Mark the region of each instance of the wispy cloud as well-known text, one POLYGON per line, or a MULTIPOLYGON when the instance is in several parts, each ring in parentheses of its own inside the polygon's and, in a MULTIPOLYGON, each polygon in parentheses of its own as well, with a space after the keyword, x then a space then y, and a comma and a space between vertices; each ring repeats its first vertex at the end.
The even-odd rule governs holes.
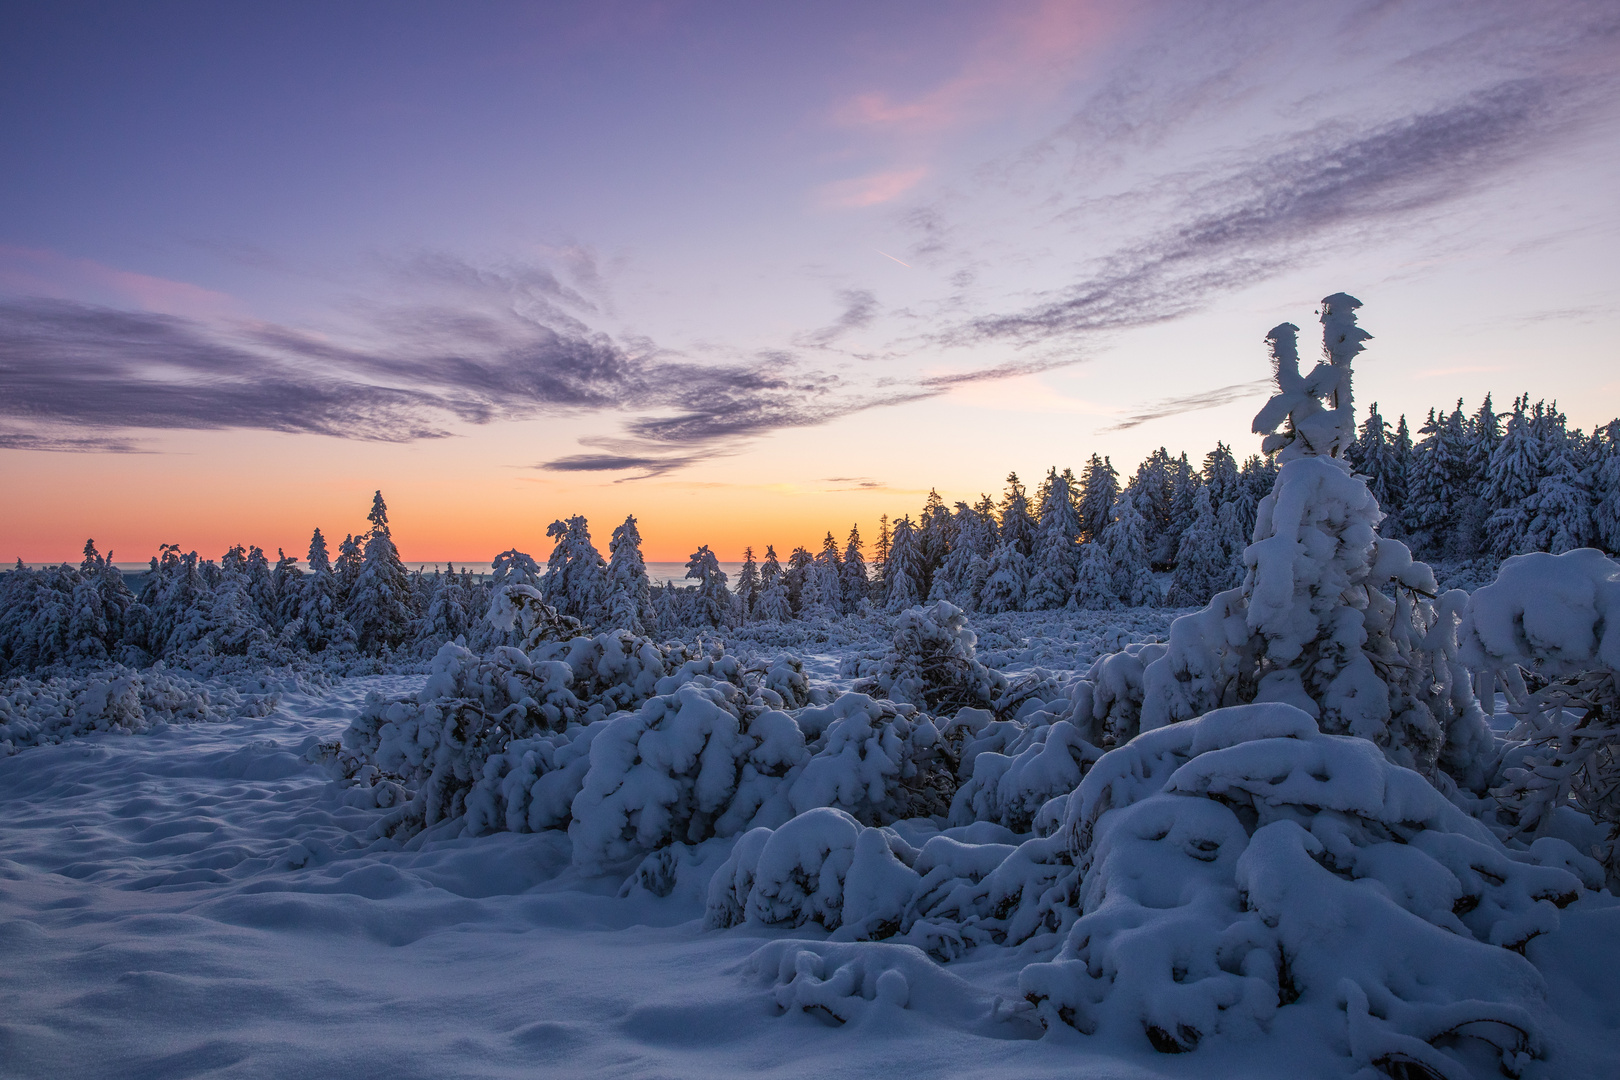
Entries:
POLYGON ((844 310, 834 322, 826 326, 798 335, 794 338, 795 344, 805 347, 824 348, 849 331, 865 328, 871 324, 879 309, 875 294, 865 289, 847 289, 838 292, 838 298, 844 306, 844 310))
POLYGON ((1362 130, 1338 122, 1319 124, 1211 179, 1181 177, 1168 180, 1181 188, 1172 224, 1101 259, 1091 274, 1053 296, 1019 310, 970 318, 938 335, 941 343, 959 345, 994 341, 1027 344, 1162 322, 1196 310, 1218 294, 1251 284, 1320 251, 1320 242, 1392 226, 1480 187, 1506 169, 1543 151, 1550 139, 1550 129, 1564 117, 1562 88, 1546 79, 1521 79, 1498 83, 1439 108, 1362 130))
POLYGON ((826 184, 820 190, 820 198, 825 205, 842 208, 865 208, 889 202, 912 190, 928 173, 926 166, 889 170, 826 184))
POLYGON ((1141 408, 1116 424, 1101 430, 1107 432, 1116 432, 1130 429, 1155 420, 1216 407, 1265 394, 1271 386, 1271 379, 1261 379, 1226 386, 1189 395, 1164 399, 1141 408))

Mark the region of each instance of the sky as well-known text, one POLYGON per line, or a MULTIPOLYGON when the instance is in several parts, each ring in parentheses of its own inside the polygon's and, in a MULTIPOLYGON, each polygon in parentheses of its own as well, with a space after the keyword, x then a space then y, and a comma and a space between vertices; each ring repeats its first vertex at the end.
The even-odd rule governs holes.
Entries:
POLYGON ((932 487, 950 504, 1104 454, 1124 473, 1157 446, 1199 458, 1222 439, 1241 457, 1259 448, 1249 422, 1266 395, 1265 331, 1285 319, 1311 330, 1320 297, 1350 291, 1374 340, 1357 363, 1356 400, 1417 421, 1434 405, 1546 397, 1587 430, 1620 413, 1620 5, 1602 2, 957 2, 417 4, 3 3, 0 10, 0 557, 75 559, 87 536, 122 561, 141 561, 168 542, 214 557, 236 542, 302 554, 312 528, 357 533, 379 488, 407 560, 483 562, 510 546, 544 556, 549 521, 584 513, 600 546, 626 514, 636 514, 649 560, 682 560, 701 543, 733 561, 746 545, 789 548, 917 510, 932 487))

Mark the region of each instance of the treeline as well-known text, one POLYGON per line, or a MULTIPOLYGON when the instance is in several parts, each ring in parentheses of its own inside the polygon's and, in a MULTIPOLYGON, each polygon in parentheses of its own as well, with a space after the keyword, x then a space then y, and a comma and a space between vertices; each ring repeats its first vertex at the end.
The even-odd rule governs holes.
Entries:
POLYGON ((164 544, 134 594, 120 571, 87 540, 81 564, 29 569, 20 562, 0 579, 0 673, 114 662, 141 668, 161 659, 194 667, 237 656, 253 663, 284 663, 300 654, 324 654, 334 658, 434 652, 442 642, 467 634, 488 607, 488 586, 467 572, 408 573, 391 538, 385 502, 378 491, 368 518, 372 528, 360 537, 347 536, 333 560, 321 530, 315 529, 308 553, 308 572, 298 569, 299 560, 280 552, 273 564, 259 547, 233 547, 215 562, 164 544))
MULTIPOLYGON (((165 544, 134 595, 116 569, 87 542, 81 565, 14 570, 0 578, 0 673, 114 661, 140 667, 160 659, 195 667, 219 656, 281 664, 297 657, 427 657, 458 637, 477 647, 493 640, 484 616, 498 587, 523 584, 587 629, 670 636, 693 628, 851 616, 944 600, 971 612, 1200 604, 1243 579, 1242 554, 1276 474, 1275 462, 1254 454, 1240 465, 1223 442, 1198 462, 1157 449, 1124 482, 1108 458, 1092 455, 1080 474, 1052 468, 1032 495, 1014 473, 1001 496, 948 506, 932 491, 917 517, 883 518, 870 556, 855 526, 841 542, 829 531, 817 552, 797 546, 784 561, 770 545, 759 558, 750 546, 734 585, 706 545, 690 556, 687 587, 650 584, 634 516, 613 530, 604 558, 581 515, 554 522, 547 531, 554 545, 545 565, 517 549, 497 555, 487 580, 463 571, 407 572, 393 543, 381 492, 374 499, 366 534, 346 537, 334 559, 316 528, 304 567, 281 551, 273 563, 259 547, 234 547, 216 562, 165 544)), ((1386 512, 1382 534, 1404 538, 1419 557, 1442 563, 1477 563, 1486 577, 1502 557, 1529 551, 1563 552, 1586 545, 1620 553, 1620 420, 1587 433, 1571 428, 1556 407, 1519 397, 1506 418, 1496 416, 1489 396, 1475 412, 1431 410, 1414 441, 1404 416, 1391 428, 1373 404, 1348 455, 1386 512)))

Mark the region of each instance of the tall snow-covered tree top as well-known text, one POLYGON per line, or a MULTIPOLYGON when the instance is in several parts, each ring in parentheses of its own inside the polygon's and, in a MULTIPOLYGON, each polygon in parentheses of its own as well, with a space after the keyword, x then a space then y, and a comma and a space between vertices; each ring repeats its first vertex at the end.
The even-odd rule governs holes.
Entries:
POLYGON ((1362 303, 1342 291, 1323 298, 1319 314, 1323 329, 1323 359, 1307 375, 1300 375, 1296 325, 1286 322, 1273 328, 1266 337, 1278 390, 1256 416, 1252 431, 1265 436, 1261 447, 1267 453, 1276 453, 1282 462, 1305 456, 1341 457, 1356 437, 1352 389, 1352 361, 1372 336, 1358 326, 1355 313, 1362 303))
POLYGON ((368 519, 372 524, 375 530, 386 534, 389 530, 386 505, 380 491, 378 489, 374 495, 374 500, 372 508, 368 515, 368 519))

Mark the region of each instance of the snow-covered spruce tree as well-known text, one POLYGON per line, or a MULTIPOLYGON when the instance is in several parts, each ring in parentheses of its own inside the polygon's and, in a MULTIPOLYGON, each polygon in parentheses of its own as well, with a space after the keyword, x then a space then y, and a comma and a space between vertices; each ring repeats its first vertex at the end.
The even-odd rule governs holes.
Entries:
POLYGON ((1014 542, 1004 539, 998 542, 991 559, 986 578, 979 591, 979 607, 986 612, 997 613, 1020 610, 1025 606, 1028 572, 1028 562, 1014 542))
POLYGON ((1149 568, 1148 553, 1142 518, 1136 507, 1136 502, 1131 491, 1127 489, 1120 494, 1113 521, 1104 530, 1099 541, 1110 564, 1115 594, 1125 606, 1134 607, 1161 602, 1161 594, 1149 568))
POLYGON ((362 538, 358 538, 348 533, 339 547, 339 554, 332 566, 337 579, 339 600, 345 611, 361 571, 364 561, 362 546, 362 538))
MULTIPOLYGON (((1172 523, 1172 503, 1174 492, 1172 480, 1172 460, 1165 448, 1159 447, 1141 462, 1129 485, 1139 493, 1139 509, 1143 515, 1150 548, 1150 561, 1155 568, 1166 569, 1173 566, 1180 532, 1188 522, 1172 523)), ((1078 490, 1071 487, 1072 498, 1078 501, 1078 490)))
POLYGON ((917 563, 920 576, 919 595, 926 596, 936 573, 943 563, 954 540, 954 521, 936 490, 931 489, 916 523, 917 563))
POLYGON ((1526 522, 1522 550, 1547 552, 1559 554, 1587 546, 1593 538, 1592 503, 1586 480, 1572 459, 1571 451, 1565 446, 1555 444, 1548 447, 1543 463, 1542 475, 1534 491, 1522 502, 1526 522))
POLYGON ((553 521, 546 534, 555 541, 540 588, 546 602, 562 615, 576 619, 586 626, 599 625, 607 616, 608 567, 591 540, 587 518, 577 515, 565 520, 553 521))
POLYGON ((654 622, 651 610, 651 588, 641 550, 641 540, 635 517, 628 515, 624 522, 612 532, 609 545, 610 551, 607 570, 607 609, 606 626, 640 635, 654 622))
POLYGON ((977 610, 983 585, 989 574, 989 568, 995 546, 995 523, 993 517, 958 501, 954 516, 955 541, 934 581, 928 601, 946 600, 965 610, 977 610))
POLYGON ((1349 407, 1352 359, 1369 336, 1355 324, 1356 299, 1340 293, 1323 300, 1324 358, 1307 376, 1299 373, 1294 327, 1285 323, 1268 334, 1279 390, 1256 418, 1255 427, 1282 463, 1273 490, 1260 504, 1253 542, 1243 554, 1249 570, 1241 587, 1215 596, 1206 609, 1173 622, 1166 654, 1145 668, 1141 726, 1145 730, 1198 716, 1218 707, 1254 701, 1285 701, 1307 711, 1326 733, 1357 735, 1378 744, 1393 761, 1434 777, 1437 767, 1476 791, 1486 782, 1492 740, 1466 670, 1458 659, 1455 627, 1467 595, 1454 591, 1436 599, 1433 573, 1401 544, 1376 534, 1381 514, 1374 497, 1341 456, 1355 435, 1349 407), (1237 626, 1246 627, 1247 638, 1233 636, 1237 626))
MULTIPOLYGON (((1501 441, 1491 455, 1482 498, 1490 512, 1487 526, 1492 553, 1504 558, 1524 550, 1529 521, 1524 504, 1535 491, 1542 476, 1542 447, 1526 410, 1526 396, 1516 398, 1501 441)), ((1423 492, 1414 490, 1413 498, 1422 497, 1423 492)))
POLYGON ((1113 510, 1119 491, 1117 474, 1108 459, 1093 454, 1083 470, 1077 510, 1082 528, 1082 537, 1087 541, 1094 541, 1112 520, 1113 510))
POLYGON ((692 555, 687 564, 686 577, 697 581, 695 600, 696 606, 695 616, 701 623, 714 627, 730 626, 732 610, 731 596, 727 586, 728 577, 719 567, 717 559, 707 545, 703 545, 692 555))
POLYGON ((772 622, 790 622, 793 614, 784 574, 772 545, 767 545, 765 558, 760 571, 760 590, 753 616, 757 621, 772 622))
POLYGON ((1611 554, 1620 554, 1620 421, 1614 421, 1594 434, 1594 462, 1590 468, 1590 486, 1593 498, 1593 526, 1596 543, 1611 554))
POLYGON ((354 628, 360 649, 371 654, 394 650, 407 638, 415 613, 411 607, 412 595, 406 571, 391 538, 385 503, 380 491, 375 492, 373 506, 367 518, 373 525, 365 540, 363 563, 348 600, 347 615, 354 628))
POLYGON ((916 531, 908 515, 893 524, 890 548, 885 566, 884 578, 886 587, 885 608, 893 613, 918 605, 925 594, 921 590, 922 569, 920 553, 917 546, 916 531))
POLYGON ((479 616, 466 592, 461 578, 451 565, 443 574, 435 572, 424 608, 425 612, 416 629, 414 647, 418 655, 432 657, 444 643, 467 639, 479 616))
POLYGON ((308 553, 309 574, 302 584, 297 618, 298 626, 298 640, 311 654, 327 650, 348 651, 355 647, 356 641, 353 626, 344 615, 340 601, 340 584, 329 559, 326 540, 317 527, 313 532, 308 553))
POLYGON ((284 550, 278 548, 278 557, 272 572, 274 599, 274 617, 269 620, 279 635, 297 616, 301 605, 303 571, 299 570, 297 565, 300 560, 295 556, 287 555, 284 550))
POLYGON ((815 602, 813 606, 820 609, 817 613, 831 618, 843 613, 843 560, 836 540, 830 531, 825 535, 821 550, 816 554, 812 575, 814 583, 815 602))
MULTIPOLYGON (((1024 606, 1030 609, 1054 609, 1064 607, 1073 593, 1078 574, 1080 522, 1075 507, 1076 497, 1065 475, 1060 475, 1054 468, 1049 471, 1042 492, 1033 559, 1033 571, 1024 598, 1024 606)), ((1166 486, 1166 512, 1168 491, 1166 486)))
POLYGON ((1075 607, 1086 610, 1112 610, 1123 606, 1115 587, 1113 568, 1105 545, 1100 539, 1082 544, 1075 588, 1072 602, 1075 607))
POLYGON ((745 547, 744 559, 735 588, 741 621, 745 623, 752 621, 757 617, 755 610, 762 588, 759 567, 754 555, 752 545, 745 547))
POLYGON ((1226 580, 1230 565, 1230 555, 1221 541, 1215 512, 1207 490, 1200 490, 1195 505, 1194 521, 1182 534, 1176 557, 1175 571, 1166 601, 1172 607, 1202 606, 1217 592, 1228 586, 1226 580))
POLYGON ((853 524, 846 542, 840 573, 843 609, 848 612, 858 613, 868 602, 870 586, 858 525, 853 524))

